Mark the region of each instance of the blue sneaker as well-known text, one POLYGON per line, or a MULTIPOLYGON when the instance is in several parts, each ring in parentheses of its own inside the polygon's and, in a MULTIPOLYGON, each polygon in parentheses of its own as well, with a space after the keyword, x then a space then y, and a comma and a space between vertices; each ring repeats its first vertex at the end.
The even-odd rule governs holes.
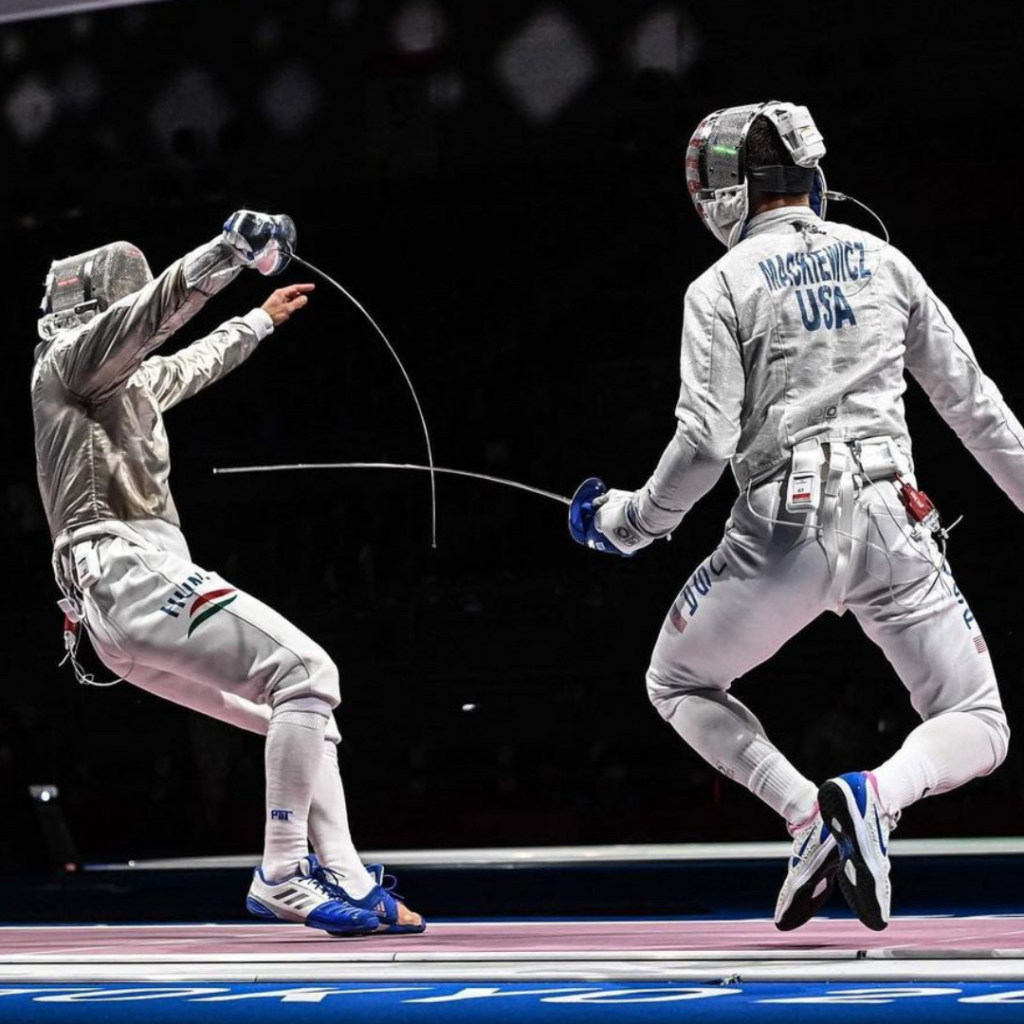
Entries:
POLYGON ((296 922, 325 930, 334 937, 351 936, 371 934, 379 928, 379 917, 374 913, 354 906, 332 891, 318 879, 316 873, 321 869, 315 857, 311 856, 300 861, 298 874, 276 883, 267 881, 260 868, 255 869, 246 904, 247 910, 256 917, 296 922))
POLYGON ((425 931, 426 924, 422 917, 405 906, 399 895, 394 892, 396 881, 393 876, 385 876, 383 864, 366 865, 376 884, 365 897, 357 899, 346 892, 337 873, 324 865, 317 865, 316 876, 320 883, 337 898, 353 906, 374 914, 379 922, 378 934, 417 934, 425 931))
POLYGON ((802 825, 793 831, 793 851, 789 861, 787 876, 779 895, 775 913, 775 925, 779 930, 788 931, 800 927, 817 914, 831 896, 841 861, 839 849, 834 836, 816 808, 814 814, 802 825))
POLYGON ((840 888, 847 903, 865 926, 877 931, 885 929, 889 923, 891 898, 889 848, 889 836, 896 824, 898 814, 890 814, 882 803, 874 775, 868 772, 845 774, 827 781, 821 788, 818 796, 821 815, 835 836, 843 862, 838 877, 840 888))

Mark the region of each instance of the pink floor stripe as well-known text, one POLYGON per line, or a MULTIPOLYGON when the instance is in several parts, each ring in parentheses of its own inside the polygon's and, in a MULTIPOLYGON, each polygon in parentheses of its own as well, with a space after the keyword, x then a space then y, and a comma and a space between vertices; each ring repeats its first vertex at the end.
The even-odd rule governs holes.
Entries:
POLYGON ((885 932, 875 933, 850 920, 817 920, 792 933, 779 933, 770 921, 596 922, 540 923, 433 923, 422 936, 336 938, 296 924, 238 925, 66 927, 0 927, 0 960, 65 957, 74 961, 113 957, 127 960, 165 956, 216 956, 334 954, 342 961, 348 953, 425 952, 435 954, 517 954, 702 951, 726 950, 735 952, 911 949, 938 953, 963 950, 1024 949, 1024 917, 896 919, 885 932))

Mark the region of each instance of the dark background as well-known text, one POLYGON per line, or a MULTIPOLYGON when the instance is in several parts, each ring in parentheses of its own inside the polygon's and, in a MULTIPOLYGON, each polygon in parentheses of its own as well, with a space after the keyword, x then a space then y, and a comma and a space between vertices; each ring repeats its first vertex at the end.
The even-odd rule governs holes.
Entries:
MULTIPOLYGON (((566 494, 595 472, 619 488, 641 486, 673 431, 682 291, 723 250, 692 214, 680 165, 687 135, 707 111, 773 97, 809 104, 826 140, 829 184, 870 204, 957 316, 1012 408, 1024 409, 1020 372, 1020 35, 1016 16, 973 4, 969 20, 911 6, 775 9, 596 0, 536 3, 176 0, 171 2, 0 26, 0 230, 4 246, 3 507, 4 596, 0 717, 0 866, 29 867, 42 856, 27 785, 54 782, 83 861, 257 851, 262 839, 262 742, 121 686, 85 690, 64 668, 48 540, 35 486, 28 387, 38 302, 49 260, 124 237, 142 246, 156 269, 212 236, 236 207, 288 212, 298 223, 301 253, 342 280, 376 316, 405 360, 429 418, 438 464, 507 476, 566 494)), ((355 837, 363 848, 783 838, 778 819, 690 752, 647 703, 643 671, 666 609, 688 574, 716 543, 735 490, 726 477, 667 544, 627 561, 598 556, 570 543, 562 507, 476 481, 439 480, 439 549, 430 550, 429 487, 423 475, 359 472, 213 478, 213 466, 283 461, 424 460, 414 405, 379 339, 341 297, 321 285, 310 308, 266 342, 242 371, 170 414, 175 494, 194 557, 289 616, 336 656, 342 671, 343 764, 355 837)), ((915 722, 900 683, 852 619, 826 616, 734 688, 811 778, 877 765, 915 722)), ((951 520, 962 513, 950 559, 986 633, 1013 727, 1021 721, 1020 518, 912 385, 907 400, 921 483, 951 520)), ((996 776, 913 808, 900 825, 903 835, 1020 834, 1023 762, 1016 745, 996 776)), ((273 284, 247 273, 189 326, 184 341, 263 300, 273 284)), ((848 203, 830 213, 874 231, 871 218, 848 203)))

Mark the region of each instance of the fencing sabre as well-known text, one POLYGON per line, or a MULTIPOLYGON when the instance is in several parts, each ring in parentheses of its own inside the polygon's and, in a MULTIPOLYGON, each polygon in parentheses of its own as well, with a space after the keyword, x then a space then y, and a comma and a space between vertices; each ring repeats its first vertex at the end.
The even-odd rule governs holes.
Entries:
POLYGON ((429 472, 431 485, 431 518, 432 548, 437 548, 436 474, 442 474, 477 479, 535 494, 568 506, 573 502, 568 497, 518 482, 486 474, 435 466, 428 426, 417 393, 405 367, 393 346, 383 331, 366 309, 356 298, 331 276, 290 249, 289 254, 292 260, 306 268, 333 286, 361 312, 380 337, 399 368, 413 399, 422 427, 428 458, 428 465, 378 462, 352 462, 313 464, 300 463, 241 467, 222 467, 213 469, 215 475, 322 469, 384 469, 429 472))
MULTIPOLYGON (((364 316, 380 337, 398 366, 412 396, 421 424, 426 446, 428 467, 418 467, 430 473, 431 499, 431 526, 432 548, 437 549, 437 527, 436 470, 434 464, 431 441, 427 424, 418 396, 407 371, 396 351, 383 331, 362 304, 338 282, 325 272, 299 256, 289 247, 290 258, 319 276, 343 294, 364 316)), ((313 468, 295 465, 294 467, 260 467, 264 471, 276 468, 313 468)), ((214 469, 214 472, 227 472, 214 469)), ((343 468, 339 465, 331 468, 343 468)))
POLYGON ((386 462, 341 462, 339 463, 312 463, 280 464, 215 468, 212 473, 220 475, 303 470, 370 469, 380 469, 422 471, 434 474, 444 474, 481 480, 531 493, 570 506, 573 502, 569 497, 508 479, 470 471, 439 467, 432 465, 402 464, 386 462))

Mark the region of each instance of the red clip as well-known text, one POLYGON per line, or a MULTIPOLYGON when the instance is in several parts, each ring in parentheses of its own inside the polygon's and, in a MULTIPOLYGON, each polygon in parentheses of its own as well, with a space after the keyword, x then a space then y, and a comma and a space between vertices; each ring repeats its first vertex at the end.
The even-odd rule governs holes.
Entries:
POLYGON ((941 526, 939 514, 930 498, 923 491, 919 491, 906 482, 897 474, 896 478, 900 488, 900 497, 910 516, 914 521, 921 524, 934 533, 941 532, 941 526))

